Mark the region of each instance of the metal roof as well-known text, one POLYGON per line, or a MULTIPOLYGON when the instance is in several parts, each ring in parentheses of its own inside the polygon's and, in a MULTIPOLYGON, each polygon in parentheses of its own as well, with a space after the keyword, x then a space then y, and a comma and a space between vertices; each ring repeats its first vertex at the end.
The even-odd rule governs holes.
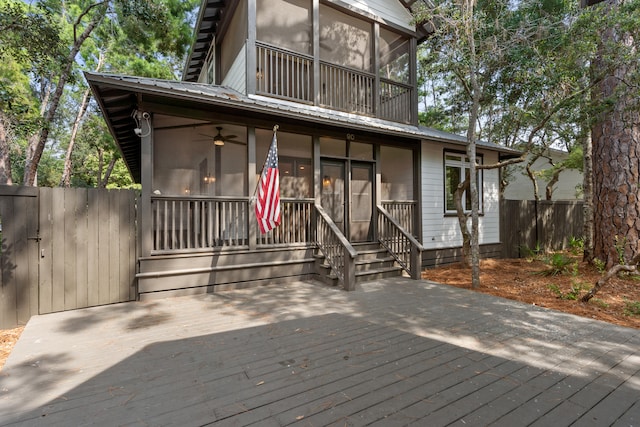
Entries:
MULTIPOLYGON (((354 131, 361 131, 416 140, 423 140, 467 146, 466 137, 422 126, 416 126, 340 112, 323 108, 257 96, 247 96, 229 88, 208 84, 89 72, 85 72, 85 76, 95 95, 112 134, 121 150, 134 180, 140 181, 140 138, 134 134, 136 123, 132 115, 133 111, 138 109, 138 102, 150 96, 168 103, 204 109, 222 109, 230 114, 259 115, 306 122, 313 125, 322 125, 332 127, 341 126, 354 131)), ((499 152, 509 156, 520 155, 520 152, 488 142, 478 141, 478 147, 499 152)))

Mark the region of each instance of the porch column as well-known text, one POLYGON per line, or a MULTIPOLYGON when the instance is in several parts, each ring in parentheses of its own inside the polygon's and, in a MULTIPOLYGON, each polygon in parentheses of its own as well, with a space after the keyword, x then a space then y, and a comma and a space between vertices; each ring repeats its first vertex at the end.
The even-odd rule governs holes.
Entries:
POLYGON ((145 257, 150 256, 153 248, 153 231, 152 227, 153 217, 153 210, 151 204, 153 153, 153 148, 152 144, 153 138, 153 119, 148 112, 137 111, 137 117, 138 121, 142 127, 141 144, 141 182, 142 188, 141 192, 140 219, 140 236, 140 256, 145 257))
MULTIPOLYGON (((249 197, 252 198, 257 185, 256 173, 256 134, 255 127, 247 127, 247 153, 248 167, 247 171, 248 191, 249 197)), ((254 213, 254 207, 251 198, 248 207, 249 211, 247 216, 248 220, 248 236, 249 240, 248 244, 250 250, 255 250, 257 246, 257 241, 258 225, 254 213)))
POLYGON ((247 4, 248 18, 248 37, 246 43, 246 62, 247 66, 246 79, 246 89, 248 94, 256 94, 256 74, 257 70, 256 57, 256 40, 257 36, 256 27, 256 0, 248 0, 247 4))

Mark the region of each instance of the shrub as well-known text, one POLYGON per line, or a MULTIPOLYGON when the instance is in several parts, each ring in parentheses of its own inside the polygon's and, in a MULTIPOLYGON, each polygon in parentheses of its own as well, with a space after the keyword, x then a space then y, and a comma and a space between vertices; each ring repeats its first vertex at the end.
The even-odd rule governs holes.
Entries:
POLYGON ((585 289, 585 285, 581 283, 574 281, 570 291, 566 293, 562 292, 562 290, 556 284, 551 284, 547 287, 559 298, 565 300, 577 300, 582 290, 585 289))
POLYGON ((572 254, 577 255, 578 255, 584 252, 584 239, 581 237, 577 238, 573 236, 571 236, 569 240, 569 247, 572 254))
POLYGON ((546 270, 541 271, 539 274, 546 276, 553 276, 569 272, 575 272, 577 267, 575 260, 569 257, 562 253, 555 253, 545 259, 545 261, 549 266, 550 268, 546 270))
POLYGON ((624 314, 628 316, 640 316, 640 301, 632 301, 625 298, 624 301, 625 303, 624 314))

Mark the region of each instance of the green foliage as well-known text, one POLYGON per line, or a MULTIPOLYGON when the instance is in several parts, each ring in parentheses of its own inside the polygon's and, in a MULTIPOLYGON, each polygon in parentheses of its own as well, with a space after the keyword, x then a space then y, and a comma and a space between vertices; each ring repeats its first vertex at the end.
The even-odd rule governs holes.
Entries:
POLYGON ((605 309, 609 308, 610 305, 601 299, 597 298, 593 297, 595 298, 590 299, 589 302, 590 303, 597 305, 597 306, 602 308, 605 309))
POLYGON ((561 290, 559 286, 551 283, 548 287, 559 299, 568 300, 578 300, 582 291, 589 288, 585 284, 574 281, 571 287, 570 291, 566 292, 566 293, 561 290))
POLYGON ((582 254, 584 251, 584 238, 580 237, 576 238, 575 236, 571 236, 569 239, 569 247, 572 254, 577 255, 582 254))
POLYGON ((618 256, 618 263, 622 265, 626 265, 625 254, 625 248, 627 241, 626 236, 621 238, 617 235, 615 236, 614 237, 614 247, 618 256))
POLYGON ((594 258, 592 262, 597 271, 602 274, 606 272, 606 267, 605 262, 597 258, 594 258))
MULTIPOLYGON (((111 72, 169 79, 175 79, 181 68, 191 41, 194 10, 200 3, 196 0, 107 0, 103 2, 40 0, 25 2, 17 0, 1 0, 0 5, 0 111, 3 115, 3 123, 9 130, 10 161, 14 182, 20 183, 24 174, 27 153, 34 152, 35 145, 28 149, 28 141, 36 142, 41 131, 46 128, 48 136, 38 168, 38 185, 58 185, 62 172, 64 155, 79 108, 81 96, 85 89, 82 72, 86 70, 111 72), (50 91, 61 82, 65 84, 59 104, 50 91), (81 45, 73 45, 84 31, 91 28, 90 23, 98 23, 81 45), (41 111, 51 112, 52 121, 44 122, 41 111), (71 68, 68 74, 64 71, 69 64, 71 68)), ((80 155, 74 155, 72 185, 98 185, 100 173, 104 173, 106 166, 119 155, 114 143, 103 141, 104 136, 90 131, 84 138, 79 138, 74 146, 80 155), (86 165, 94 165, 92 170, 87 170, 86 165)), ((125 167, 120 159, 116 164, 108 185, 132 186, 125 167)), ((88 115, 97 115, 97 109, 90 109, 88 115)))
POLYGON ((624 311, 623 311, 625 315, 630 316, 640 316, 640 301, 632 301, 625 298, 624 300, 625 306, 624 311))
POLYGON ((537 242, 535 247, 533 248, 529 248, 528 246, 524 245, 520 246, 519 251, 525 258, 532 259, 536 259, 542 255, 543 254, 543 250, 541 247, 539 242, 537 242))
POLYGON ((577 265, 574 259, 562 253, 554 253, 550 256, 546 257, 544 261, 549 265, 549 268, 538 273, 539 274, 545 276, 555 276, 560 274, 571 273, 576 273, 577 265))

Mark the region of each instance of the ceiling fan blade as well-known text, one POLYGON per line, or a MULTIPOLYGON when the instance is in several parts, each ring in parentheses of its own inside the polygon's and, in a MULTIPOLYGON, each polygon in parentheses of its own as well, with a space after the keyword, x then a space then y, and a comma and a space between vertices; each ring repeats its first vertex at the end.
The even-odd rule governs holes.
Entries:
POLYGON ((225 139, 225 143, 226 142, 239 145, 246 145, 246 143, 242 141, 237 140, 233 140, 225 139))

